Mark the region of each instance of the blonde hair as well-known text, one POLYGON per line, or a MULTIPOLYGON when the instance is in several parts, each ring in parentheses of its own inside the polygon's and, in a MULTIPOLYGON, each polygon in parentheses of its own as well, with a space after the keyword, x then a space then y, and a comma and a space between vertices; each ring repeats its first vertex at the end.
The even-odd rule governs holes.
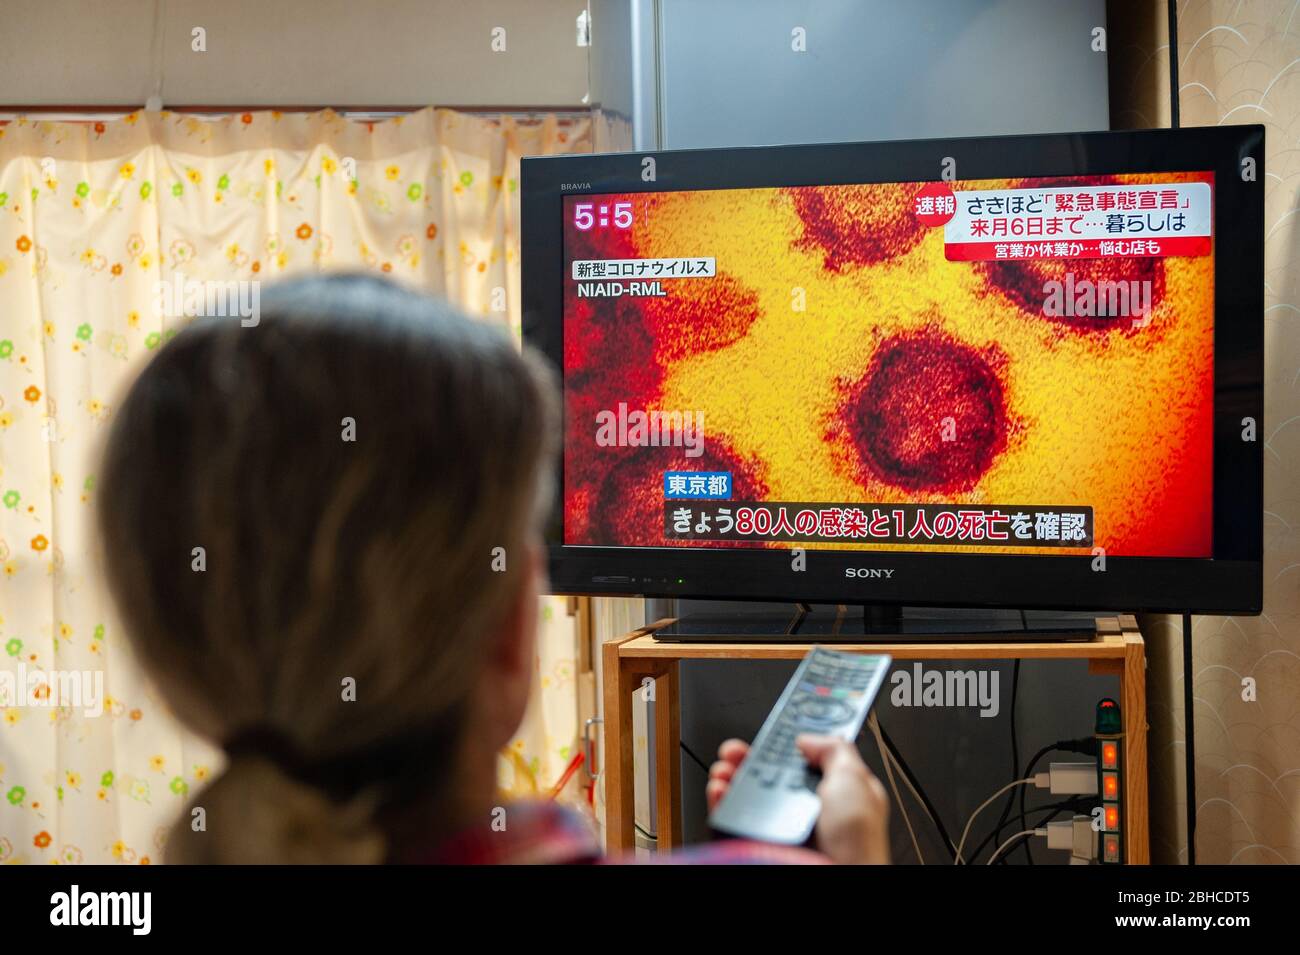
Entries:
POLYGON ((505 334, 421 295, 368 276, 336 275, 295 280, 267 290, 256 328, 231 319, 199 319, 165 346, 134 383, 112 426, 101 471, 99 519, 109 585, 137 653, 174 712, 196 732, 229 746, 227 769, 191 802, 170 835, 166 856, 172 862, 378 862, 389 853, 376 818, 381 809, 445 783, 446 764, 465 731, 465 714, 486 641, 519 596, 528 549, 550 499, 549 465, 559 427, 554 376, 542 361, 519 351, 505 334), (190 809, 203 806, 207 830, 192 831, 190 809), (493 572, 495 548, 504 548, 506 572, 493 572), (343 700, 350 679, 356 700, 343 700))

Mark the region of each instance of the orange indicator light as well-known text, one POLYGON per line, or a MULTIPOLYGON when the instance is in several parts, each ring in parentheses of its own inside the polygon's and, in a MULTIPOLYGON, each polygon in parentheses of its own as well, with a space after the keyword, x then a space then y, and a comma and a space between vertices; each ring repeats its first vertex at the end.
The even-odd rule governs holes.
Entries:
POLYGON ((1102 744, 1102 766, 1106 769, 1113 769, 1117 768, 1118 762, 1118 748, 1116 743, 1112 742, 1108 742, 1102 744))
POLYGON ((1111 772, 1103 773, 1102 786, 1103 796, 1108 799, 1117 797, 1119 791, 1118 774, 1111 772))

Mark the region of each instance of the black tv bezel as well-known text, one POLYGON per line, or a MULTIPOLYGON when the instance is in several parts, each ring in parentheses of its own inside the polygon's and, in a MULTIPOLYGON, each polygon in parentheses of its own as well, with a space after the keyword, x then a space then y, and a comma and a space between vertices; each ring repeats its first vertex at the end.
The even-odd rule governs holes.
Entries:
POLYGON ((1213 215, 1215 261, 1213 543, 1212 558, 1106 557, 1105 571, 1094 571, 1092 557, 821 550, 807 550, 806 570, 795 572, 788 549, 579 546, 562 544, 563 460, 558 465, 555 506, 548 530, 549 570, 554 593, 922 606, 1234 614, 1258 614, 1262 603, 1264 379, 1263 266, 1264 127, 1249 125, 1215 127, 972 138, 529 157, 521 161, 521 281, 523 336, 563 374, 563 198, 567 195, 940 180, 945 157, 955 160, 957 178, 964 180, 1211 170, 1215 175, 1213 215), (891 578, 847 578, 849 567, 893 568, 891 578), (1254 418, 1256 441, 1244 442, 1242 418, 1254 418), (654 158, 654 182, 643 181, 643 160, 654 158), (1243 159, 1254 160, 1254 179, 1243 179, 1243 159))

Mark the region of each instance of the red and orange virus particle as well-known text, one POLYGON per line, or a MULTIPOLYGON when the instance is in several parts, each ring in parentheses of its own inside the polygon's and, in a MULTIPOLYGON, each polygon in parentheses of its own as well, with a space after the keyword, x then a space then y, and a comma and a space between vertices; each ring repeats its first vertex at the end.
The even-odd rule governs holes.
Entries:
POLYGON ((613 464, 605 471, 595 498, 594 520, 590 524, 590 541, 603 543, 615 539, 621 544, 649 546, 686 545, 687 541, 665 540, 663 478, 664 471, 727 471, 733 474, 734 496, 740 500, 763 500, 767 491, 755 473, 752 464, 741 459, 715 438, 701 456, 688 457, 682 447, 644 447, 629 449, 603 449, 613 464))
POLYGON ((865 376, 853 387, 842 413, 846 429, 865 466, 880 480, 903 489, 955 493, 972 489, 1007 443, 1003 389, 994 365, 977 349, 942 334, 927 332, 899 336, 880 345, 865 376))
POLYGON ((1050 314, 1046 304, 1053 282, 1059 289, 1082 288, 1085 281, 1095 290, 1103 283, 1149 283, 1152 312, 1163 300, 1165 292, 1164 264, 1162 259, 1142 257, 1129 259, 1089 259, 1079 260, 1039 259, 1015 261, 987 261, 978 263, 977 268, 988 280, 992 289, 1004 295, 1027 313, 1058 323, 1072 331, 1091 332, 1125 331, 1135 335, 1140 326, 1134 323, 1131 315, 1105 315, 1050 314), (1067 286, 1067 272, 1071 280, 1067 286))
POLYGON ((720 276, 713 280, 690 283, 671 297, 645 299, 643 307, 644 326, 656 343, 655 361, 668 363, 693 355, 726 347, 744 337, 761 313, 757 295, 729 276, 720 276))
MULTIPOLYGON (((1050 315, 1045 307, 1051 282, 1064 288, 1069 274, 1073 287, 1079 288, 1086 281, 1095 289, 1100 283, 1131 282, 1150 283, 1150 307, 1153 312, 1163 300, 1165 293, 1165 259, 1158 257, 1081 259, 1041 258, 1018 260, 990 260, 975 263, 976 270, 988 280, 991 289, 1004 295, 1026 312, 1059 324, 1068 330, 1083 332, 1106 332, 1120 330, 1134 335, 1140 326, 1134 324, 1129 316, 1060 314, 1050 315)), ((1053 179, 1034 178, 1015 181, 1011 186, 1018 189, 1063 188, 1071 186, 1118 186, 1123 184, 1114 177, 1070 178, 1053 179)))
POLYGON ((891 184, 841 186, 833 189, 813 188, 797 188, 788 190, 802 225, 802 235, 795 244, 802 249, 818 249, 823 255, 826 269, 835 272, 843 272, 850 267, 871 265, 908 252, 920 242, 926 231, 913 213, 910 194, 891 184))

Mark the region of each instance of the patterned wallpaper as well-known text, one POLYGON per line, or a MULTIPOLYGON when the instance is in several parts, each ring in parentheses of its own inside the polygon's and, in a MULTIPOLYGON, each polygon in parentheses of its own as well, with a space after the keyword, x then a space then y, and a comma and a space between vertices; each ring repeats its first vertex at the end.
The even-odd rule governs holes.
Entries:
MULTIPOLYGON (((1265 244, 1266 409, 1262 432, 1265 441, 1264 612, 1260 617, 1196 617, 1193 626, 1193 653, 1198 863, 1300 863, 1300 269, 1300 0, 1180 0, 1177 7, 1180 121, 1185 127, 1257 122, 1266 126, 1265 244)), ((1183 776, 1185 749, 1180 619, 1158 616, 1142 620, 1150 647, 1150 707, 1152 775, 1152 857, 1155 862, 1187 861, 1183 776)), ((1162 1, 1144 0, 1138 3, 1110 3, 1112 120, 1114 126, 1139 127, 1169 123, 1167 7, 1162 1)))

